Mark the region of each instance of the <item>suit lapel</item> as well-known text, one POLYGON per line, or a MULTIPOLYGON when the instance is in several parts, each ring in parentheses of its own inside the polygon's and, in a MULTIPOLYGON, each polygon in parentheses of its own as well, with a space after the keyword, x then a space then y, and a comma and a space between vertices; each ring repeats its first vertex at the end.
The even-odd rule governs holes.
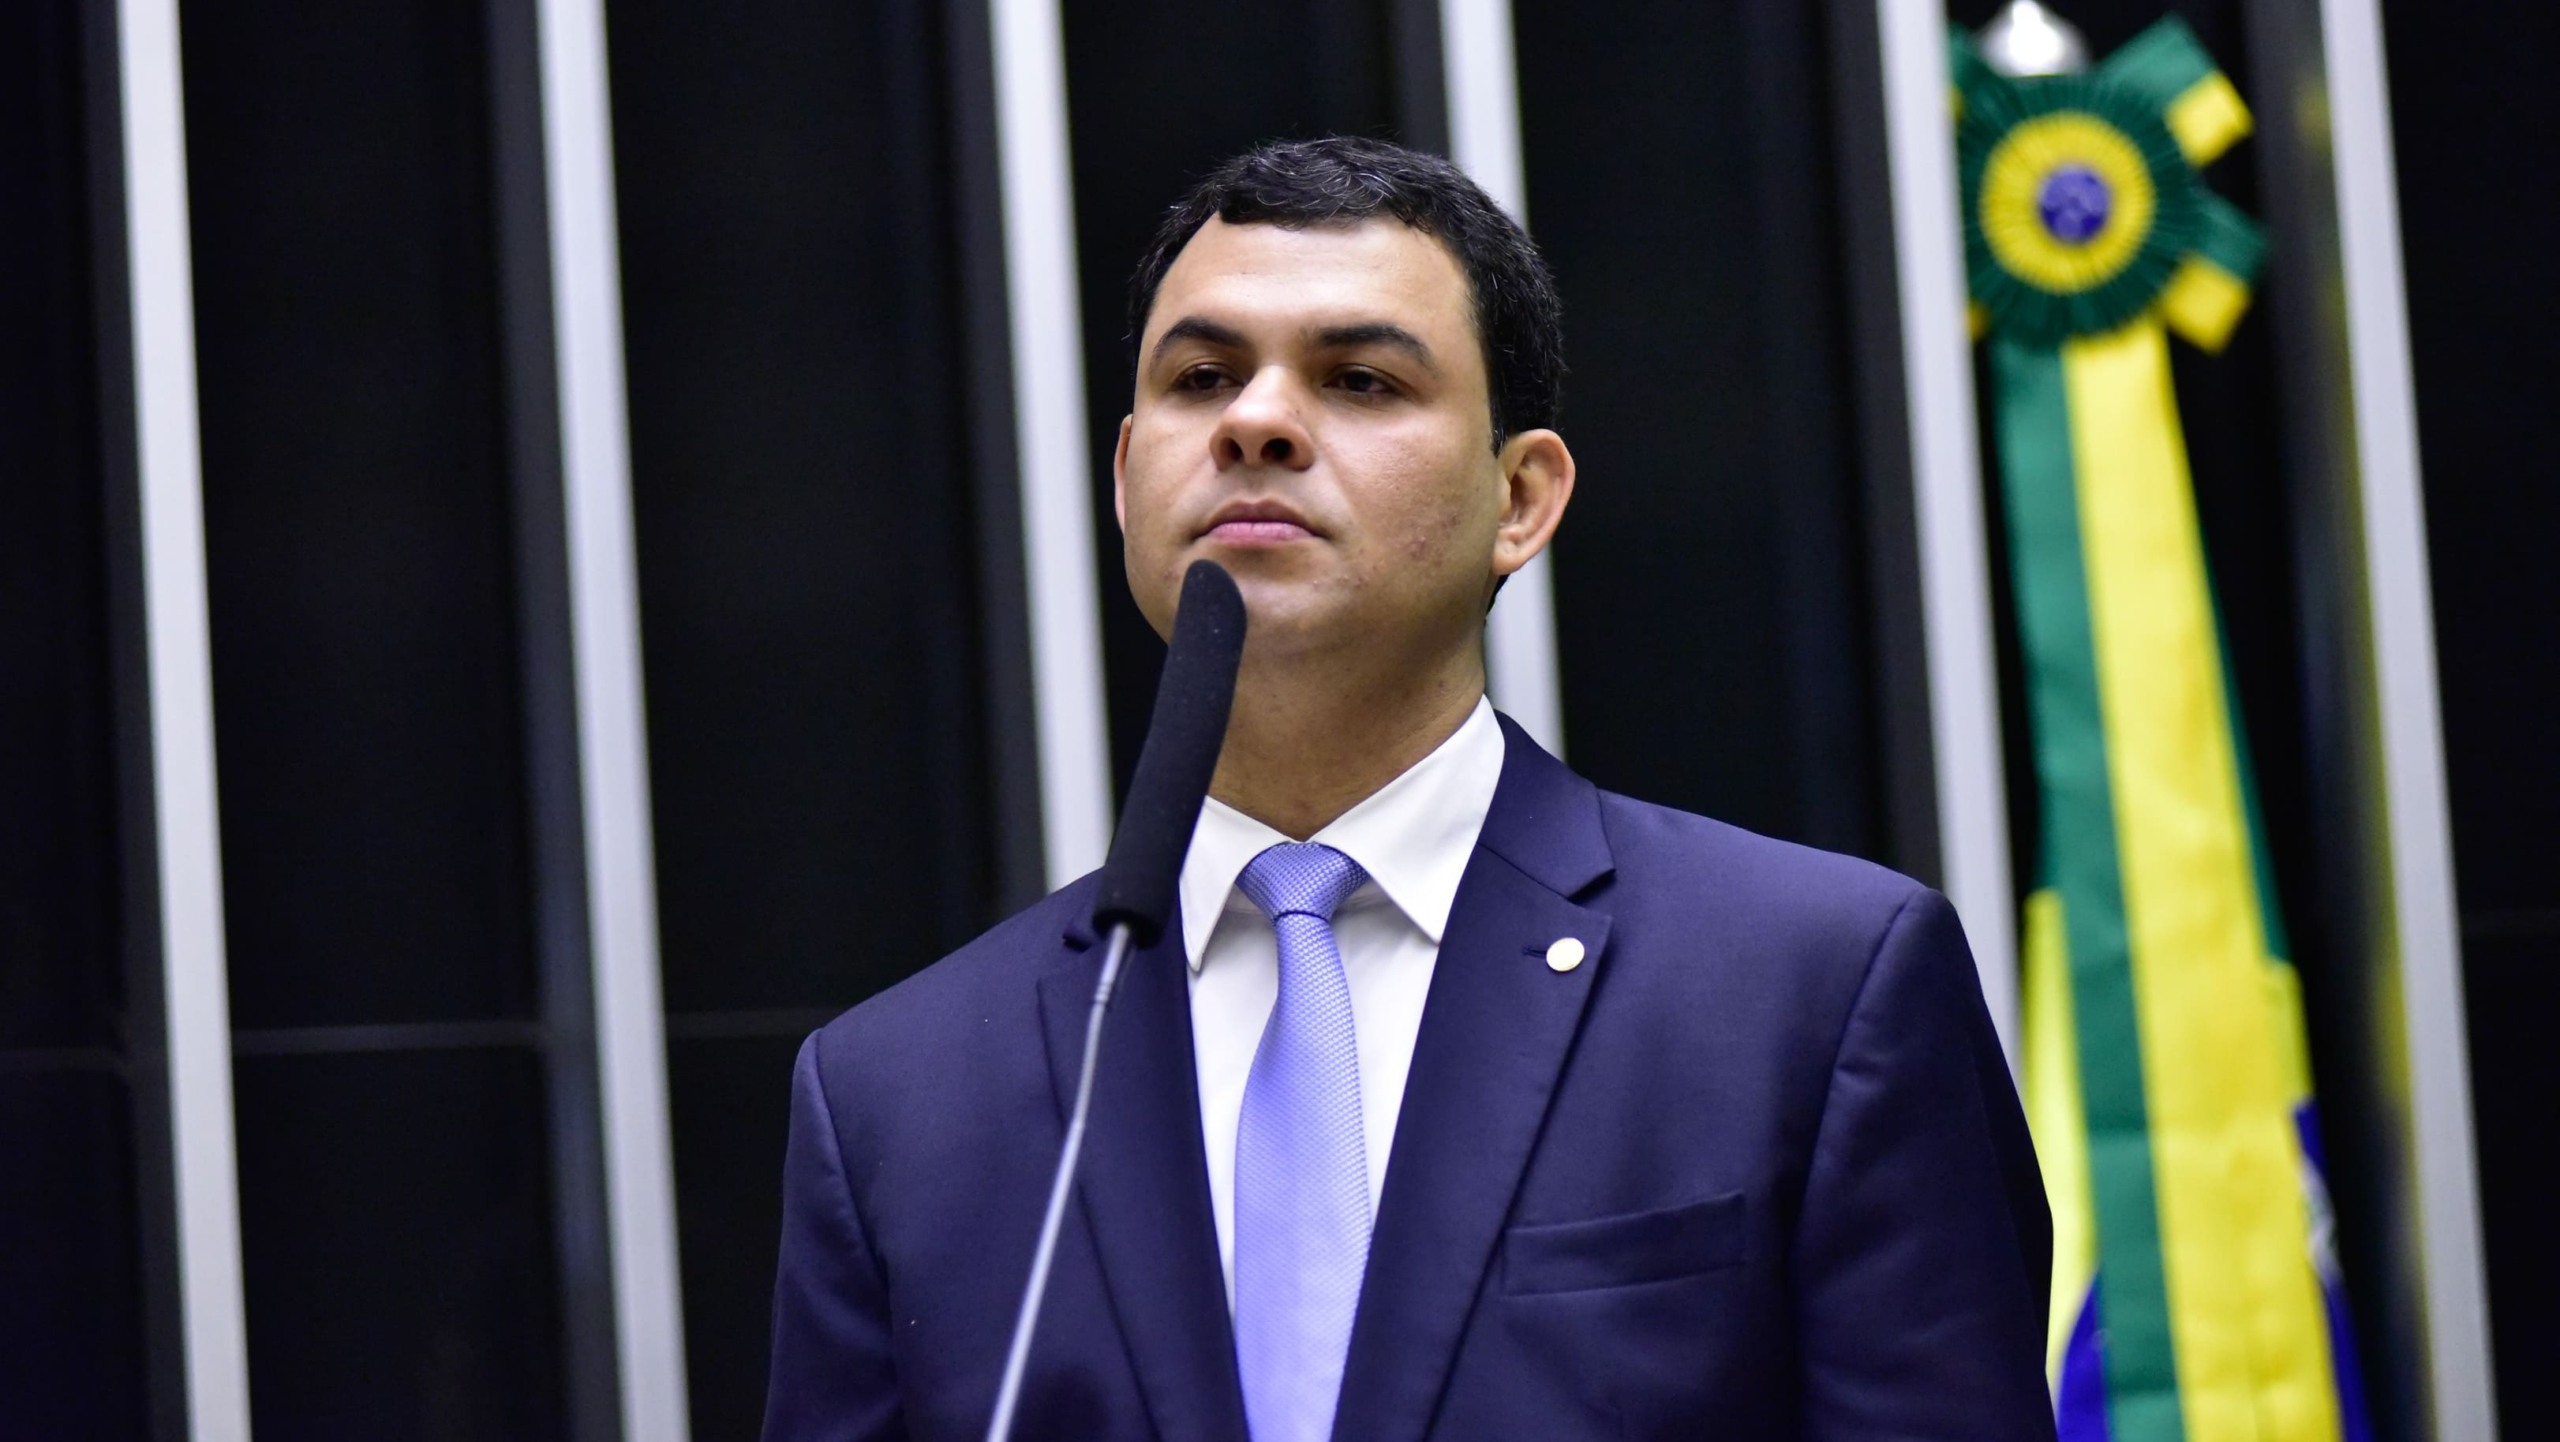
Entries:
POLYGON ((1503 776, 1444 933, 1403 1099, 1351 1345, 1334 1436, 1345 1439, 1414 1439, 1425 1435, 1599 970, 1604 966, 1609 916, 1575 902, 1611 869, 1594 789, 1541 750, 1505 718, 1506 754, 1503 776), (1582 941, 1587 960, 1563 973, 1545 964, 1546 947, 1564 936, 1582 941))
MULTIPOLYGON (((1101 1261, 1104 1283, 1159 1436, 1244 1442, 1245 1426, 1204 1157, 1179 921, 1158 945, 1128 958, 1103 1034, 1093 1107, 1079 1171, 1077 1203, 1101 1261)), ((1084 949, 1041 978, 1040 1001, 1053 1080, 1063 1125, 1081 1064, 1086 1024, 1103 951, 1087 932, 1068 937, 1084 949)))

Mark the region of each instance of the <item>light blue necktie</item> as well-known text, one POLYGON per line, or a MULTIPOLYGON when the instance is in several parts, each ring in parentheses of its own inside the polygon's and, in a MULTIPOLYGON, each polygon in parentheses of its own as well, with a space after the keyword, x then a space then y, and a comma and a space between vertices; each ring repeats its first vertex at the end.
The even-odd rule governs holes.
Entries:
POLYGON ((1235 1337, 1244 1399, 1252 1442, 1324 1442, 1332 1428, 1372 1231, 1353 1011, 1343 963, 1330 923, 1335 910, 1367 877, 1352 859, 1320 843, 1283 843, 1262 851, 1245 867, 1237 886, 1272 919, 1278 943, 1278 993, 1245 1087, 1237 1139, 1233 1220, 1235 1337))

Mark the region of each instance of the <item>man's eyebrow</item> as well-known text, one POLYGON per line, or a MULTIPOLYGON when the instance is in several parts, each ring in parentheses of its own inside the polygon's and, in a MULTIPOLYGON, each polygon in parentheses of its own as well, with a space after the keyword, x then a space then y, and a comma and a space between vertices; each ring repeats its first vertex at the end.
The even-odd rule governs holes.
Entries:
POLYGON ((1246 344, 1245 337, 1234 329, 1197 316, 1183 318, 1167 328, 1150 353, 1150 362, 1160 361, 1165 352, 1180 341, 1196 341, 1223 349, 1243 349, 1246 344))
POLYGON ((1427 344, 1404 327, 1388 322, 1369 322, 1320 328, 1313 332, 1312 340, 1319 349, 1347 349, 1372 345, 1385 345, 1405 352, 1436 375, 1439 368, 1436 358, 1427 344))
MULTIPOLYGON (((1381 344, 1404 352, 1437 375, 1439 369, 1437 358, 1426 343, 1408 329, 1391 322, 1377 321, 1314 328, 1307 337, 1317 349, 1338 350, 1381 344)), ((1229 326, 1198 316, 1187 316, 1167 328, 1150 352, 1150 364, 1161 360, 1165 353, 1180 342, 1192 341, 1223 349, 1240 350, 1248 347, 1246 336, 1229 326)))

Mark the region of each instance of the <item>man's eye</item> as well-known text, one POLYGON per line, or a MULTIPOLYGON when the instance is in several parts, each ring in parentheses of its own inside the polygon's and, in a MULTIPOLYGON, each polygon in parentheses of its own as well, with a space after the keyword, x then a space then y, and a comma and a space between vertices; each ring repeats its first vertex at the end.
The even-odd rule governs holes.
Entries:
POLYGON ((1205 392, 1214 390, 1225 384, 1225 375, 1217 367, 1203 365, 1188 369, 1178 374, 1173 383, 1176 391, 1205 392))
POLYGON ((1382 395, 1392 393, 1393 385, 1380 373, 1363 368, 1354 367, 1344 370, 1337 375, 1335 385, 1352 393, 1364 395, 1382 395))

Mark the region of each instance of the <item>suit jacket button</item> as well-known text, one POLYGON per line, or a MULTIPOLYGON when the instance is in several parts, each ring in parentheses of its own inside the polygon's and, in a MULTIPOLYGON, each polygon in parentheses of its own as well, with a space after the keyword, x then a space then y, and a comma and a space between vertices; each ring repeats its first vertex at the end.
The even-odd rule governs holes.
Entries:
POLYGON ((1568 936, 1551 943, 1546 953, 1546 961, 1551 970, 1560 973, 1570 972, 1580 965, 1586 956, 1586 948, 1579 939, 1568 936))

